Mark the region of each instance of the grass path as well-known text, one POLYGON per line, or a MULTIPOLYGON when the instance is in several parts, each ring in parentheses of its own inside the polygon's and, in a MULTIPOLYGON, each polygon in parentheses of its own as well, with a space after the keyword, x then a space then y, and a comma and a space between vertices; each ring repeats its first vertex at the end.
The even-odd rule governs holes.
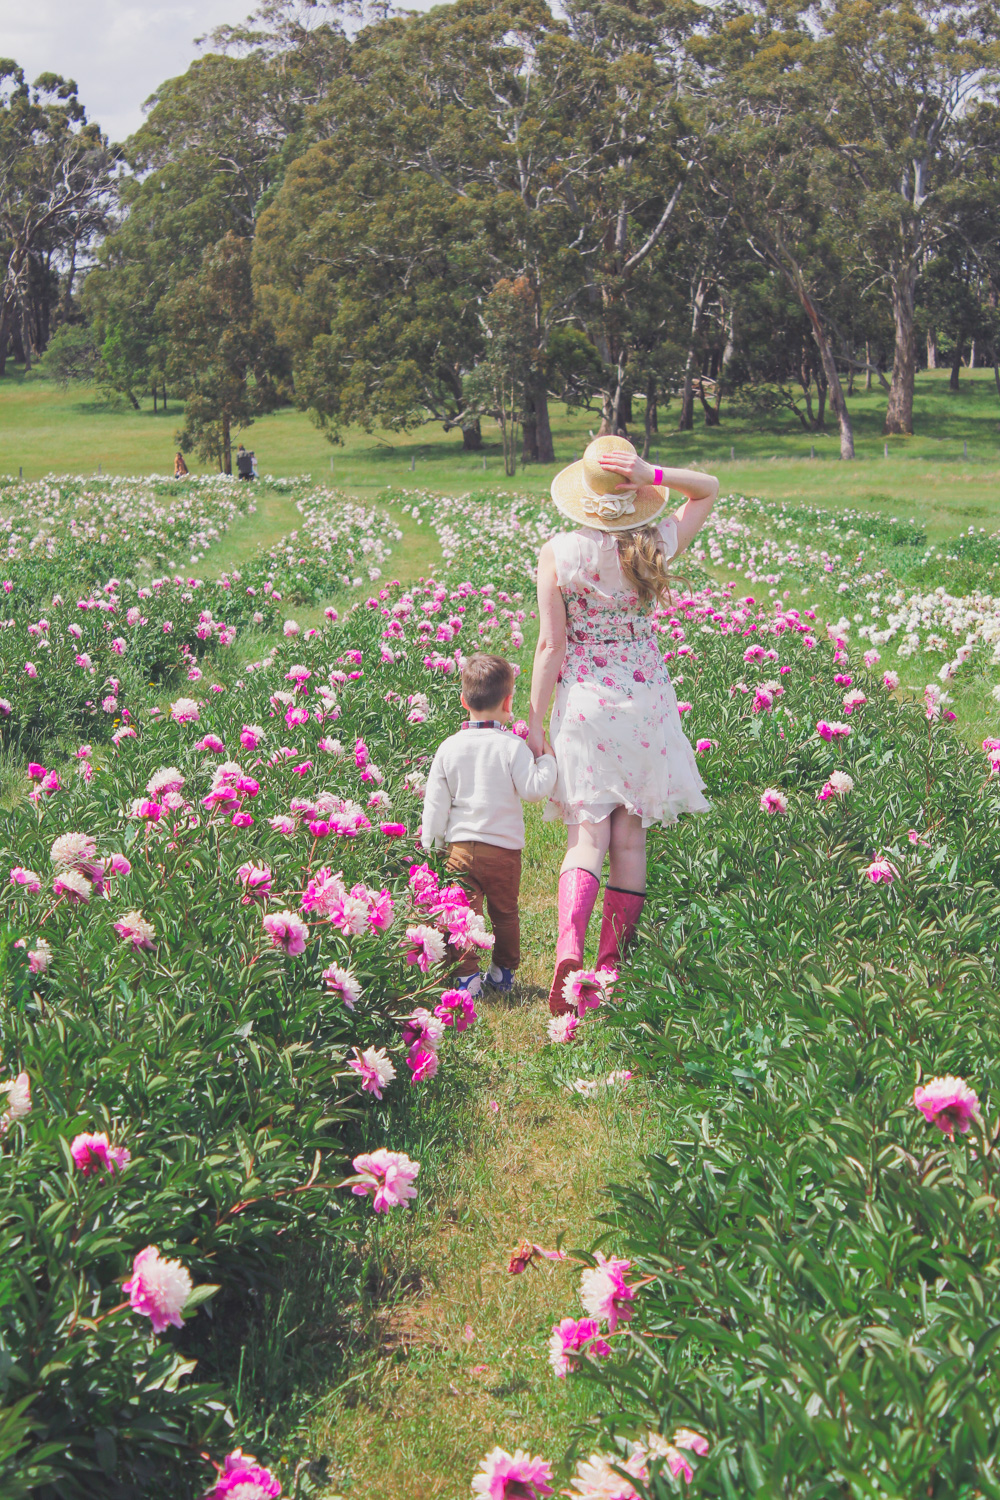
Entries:
POLYGON ((648 1150, 651 1126, 642 1096, 616 1092, 599 1101, 581 1101, 553 1073, 545 1046, 546 998, 555 941, 555 888, 563 834, 530 809, 522 907, 526 957, 520 994, 510 1000, 482 1000, 469 1095, 460 1106, 459 1148, 440 1167, 432 1201, 414 1214, 395 1259, 405 1291, 376 1321, 376 1340, 347 1384, 319 1402, 303 1436, 303 1449, 328 1456, 332 1487, 321 1494, 371 1500, 466 1500, 473 1471, 491 1446, 524 1447, 559 1458, 589 1408, 590 1393, 577 1382, 556 1380, 547 1362, 550 1327, 563 1316, 582 1316, 577 1289, 578 1263, 546 1264, 513 1278, 506 1269, 511 1251, 524 1238, 551 1248, 561 1235, 567 1248, 592 1245, 608 1179, 632 1175, 635 1161, 648 1150))
MULTIPOLYGON (((316 1397, 299 1437, 286 1443, 292 1468, 302 1458, 327 1457, 325 1486, 312 1492, 326 1500, 465 1500, 478 1459, 495 1444, 560 1455, 587 1409, 588 1391, 553 1376, 546 1355, 551 1325, 563 1316, 579 1316, 576 1267, 548 1264, 512 1278, 506 1269, 511 1250, 523 1238, 552 1246, 561 1235, 567 1247, 591 1245, 607 1180, 631 1172, 649 1129, 642 1100, 622 1094, 585 1103, 554 1077, 546 1042, 547 994, 556 936, 556 883, 564 843, 561 826, 544 823, 538 808, 528 808, 522 899, 523 981, 515 999, 478 1001, 480 1020, 466 1047, 455 1109, 454 1145, 427 1168, 427 1195, 404 1222, 385 1226, 383 1242, 399 1291, 361 1317, 368 1333, 339 1386, 316 1397)), ((245 562, 258 545, 270 546, 298 521, 292 502, 262 492, 256 514, 237 522, 210 555, 212 576, 245 562)), ((384 574, 409 584, 433 573, 441 558, 436 535, 395 507, 386 508, 403 533, 384 574)), ((303 626, 321 617, 321 606, 293 612, 303 626)))

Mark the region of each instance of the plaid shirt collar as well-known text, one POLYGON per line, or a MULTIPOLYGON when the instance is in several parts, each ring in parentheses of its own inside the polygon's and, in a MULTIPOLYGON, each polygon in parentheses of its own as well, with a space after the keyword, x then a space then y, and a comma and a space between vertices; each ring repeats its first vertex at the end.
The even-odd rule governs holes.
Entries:
POLYGON ((481 720, 475 721, 469 720, 460 725, 460 730, 498 730, 509 732, 509 726, 500 721, 492 720, 481 720))

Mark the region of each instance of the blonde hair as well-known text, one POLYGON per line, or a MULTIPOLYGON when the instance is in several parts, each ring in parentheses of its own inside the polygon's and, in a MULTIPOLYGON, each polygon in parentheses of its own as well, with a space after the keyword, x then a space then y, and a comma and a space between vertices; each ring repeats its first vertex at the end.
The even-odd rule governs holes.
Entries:
POLYGON ((624 582, 637 594, 641 605, 662 601, 671 591, 672 581, 668 572, 663 540, 659 525, 651 524, 637 529, 620 532, 616 537, 619 563, 624 582))

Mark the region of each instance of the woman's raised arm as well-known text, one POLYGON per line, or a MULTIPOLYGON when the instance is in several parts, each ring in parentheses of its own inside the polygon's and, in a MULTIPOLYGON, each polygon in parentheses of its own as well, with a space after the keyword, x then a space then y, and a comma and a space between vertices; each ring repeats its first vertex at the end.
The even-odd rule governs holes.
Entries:
POLYGON ((530 699, 528 746, 536 757, 542 753, 544 738, 544 723, 566 651, 566 616, 564 602, 558 586, 555 558, 551 544, 546 543, 540 551, 537 580, 539 634, 534 657, 530 699))
POLYGON ((686 503, 675 512, 678 530, 678 553, 683 552, 689 545, 711 512, 719 491, 719 483, 716 477, 700 471, 688 469, 656 468, 637 455, 622 451, 601 454, 599 460, 601 467, 609 472, 621 474, 623 482, 616 487, 623 491, 654 483, 665 486, 687 497, 686 503))

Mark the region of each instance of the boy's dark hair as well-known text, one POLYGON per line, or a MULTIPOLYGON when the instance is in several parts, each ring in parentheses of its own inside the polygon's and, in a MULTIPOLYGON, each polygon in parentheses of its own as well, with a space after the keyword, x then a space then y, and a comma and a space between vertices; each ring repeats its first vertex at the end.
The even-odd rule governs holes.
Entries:
POLYGON ((512 664, 502 657, 481 653, 477 653, 468 658, 462 670, 461 678, 462 694, 469 709, 478 712, 498 707, 514 689, 515 673, 512 664))

